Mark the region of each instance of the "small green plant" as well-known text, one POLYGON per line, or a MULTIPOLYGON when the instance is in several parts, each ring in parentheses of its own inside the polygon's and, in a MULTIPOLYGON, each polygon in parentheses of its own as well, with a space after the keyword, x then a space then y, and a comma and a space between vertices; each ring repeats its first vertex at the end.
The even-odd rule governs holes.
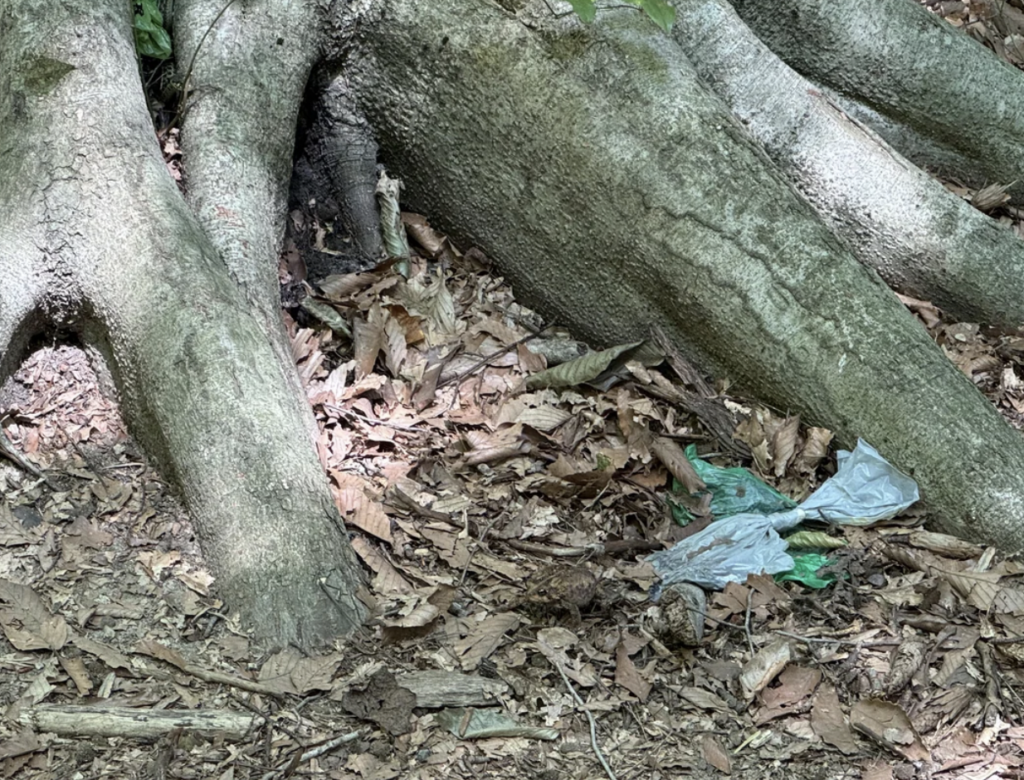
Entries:
MULTIPOLYGON (((671 33, 671 27, 675 20, 675 9, 665 0, 625 0, 623 1, 642 9, 651 20, 667 33, 671 33)), ((588 23, 595 19, 597 10, 595 0, 569 0, 575 12, 583 22, 588 23)))
POLYGON ((133 0, 134 10, 133 24, 136 47, 139 54, 143 56, 164 60, 170 58, 172 50, 170 36, 163 26, 163 19, 157 4, 157 0, 133 0))

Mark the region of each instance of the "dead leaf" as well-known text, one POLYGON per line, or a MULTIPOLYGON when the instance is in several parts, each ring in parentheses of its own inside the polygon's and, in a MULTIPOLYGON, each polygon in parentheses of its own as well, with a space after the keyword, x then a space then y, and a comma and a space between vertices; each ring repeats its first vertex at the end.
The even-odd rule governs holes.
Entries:
POLYGON ((94 656, 112 669, 131 669, 131 663, 127 656, 107 645, 84 636, 74 635, 71 640, 74 645, 84 652, 94 656))
POLYGON ((42 600, 32 588, 0 578, 0 603, 5 605, 0 611, 0 623, 8 640, 17 649, 22 651, 41 650, 60 650, 66 643, 70 632, 63 617, 51 615, 42 600))
POLYGON ((813 474, 828 454, 828 448, 834 435, 829 429, 818 427, 809 427, 804 434, 804 445, 798 457, 795 465, 798 472, 804 474, 813 474))
POLYGON ((743 694, 748 700, 765 687, 776 677, 791 659, 791 648, 787 640, 780 638, 763 648, 745 665, 740 677, 740 682, 743 694))
POLYGON ((364 538, 357 536, 351 540, 352 547, 367 566, 377 574, 373 585, 376 592, 383 595, 393 593, 410 594, 415 590, 402 576, 387 559, 364 538))
POLYGON ((902 708, 894 704, 876 699, 867 699, 857 703, 851 708, 850 723, 851 727, 889 750, 911 761, 927 761, 930 757, 930 753, 915 732, 911 722, 902 708))
POLYGON ((393 544, 390 519, 377 501, 367 496, 362 490, 350 488, 333 490, 336 506, 347 524, 357 527, 389 544, 393 544))
POLYGON ((88 696, 93 687, 93 684, 83 661, 81 657, 60 657, 59 661, 62 667, 74 683, 80 696, 88 696))
POLYGON ((386 315, 386 321, 384 327, 383 347, 385 355, 385 362, 389 372, 392 377, 398 378, 406 359, 407 351, 406 336, 405 331, 400 323, 389 315, 386 315))
POLYGON ((356 378, 357 382, 373 373, 377 357, 385 343, 384 328, 384 315, 380 305, 375 303, 367 313, 365 317, 357 317, 352 326, 354 351, 356 367, 356 378))
POLYGON ((518 626, 520 617, 510 612, 488 616, 481 621, 467 624, 468 631, 465 637, 455 642, 454 649, 459 658, 461 667, 466 671, 472 671, 502 643, 506 633, 518 626))
POLYGON ((811 712, 811 726, 815 733, 826 743, 838 749, 846 755, 851 755, 857 753, 859 749, 857 743, 843 714, 835 687, 829 683, 825 683, 818 691, 815 697, 811 712))
POLYGON ((651 444, 651 451, 668 470, 680 483, 686 492, 692 496, 706 490, 706 485, 699 476, 680 446, 674 441, 665 437, 657 437, 651 444))
POLYGON ((0 742, 0 759, 6 759, 37 751, 46 747, 32 729, 24 729, 11 738, 0 742))
POLYGON ((630 658, 626 643, 620 641, 616 649, 616 661, 615 682, 633 693, 641 702, 645 702, 651 691, 653 685, 641 676, 630 658))
POLYGON ((143 639, 138 642, 135 647, 135 652, 152 657, 170 664, 183 671, 187 670, 188 664, 186 660, 174 650, 152 639, 143 639))
POLYGON ((774 473, 777 478, 785 475, 787 469, 797 450, 799 442, 799 431, 800 419, 797 415, 786 419, 773 433, 771 443, 771 452, 774 465, 774 473))
POLYGON ((426 252, 426 256, 434 259, 440 256, 445 247, 446 237, 431 227, 425 217, 419 214, 402 212, 400 218, 409 236, 426 252))
POLYGON ((701 737, 701 748, 704 759, 712 766, 721 772, 727 774, 731 774, 732 764, 728 752, 714 736, 706 734, 701 737))

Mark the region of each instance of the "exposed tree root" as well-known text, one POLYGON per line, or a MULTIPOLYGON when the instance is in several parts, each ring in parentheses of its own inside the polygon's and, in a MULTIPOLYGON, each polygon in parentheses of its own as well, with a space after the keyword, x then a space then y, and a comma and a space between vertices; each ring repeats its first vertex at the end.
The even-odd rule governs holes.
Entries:
MULTIPOLYGON (((276 308, 275 253, 295 110, 276 105, 281 114, 268 117, 277 136, 259 139, 242 117, 218 114, 220 139, 236 143, 255 159, 230 165, 197 148, 196 155, 214 171, 198 178, 198 210, 221 245, 215 249, 165 171, 138 78, 128 9, 118 0, 75 6, 73 18, 52 11, 49 5, 26 0, 0 24, 0 71, 7 79, 0 108, 0 134, 5 142, 1 180, 16 181, 0 190, 4 212, 20 229, 17 255, 5 244, 0 275, 7 279, 29 276, 25 294, 38 294, 47 323, 78 332, 95 353, 105 355, 133 432, 179 485, 224 598, 262 638, 276 644, 320 645, 355 628, 365 611, 354 598, 359 573, 309 436, 312 418, 298 385, 276 308)), ((14 303, 3 312, 11 324, 28 332, 45 324, 14 303)), ((287 86, 297 106, 304 73, 287 86)), ((275 106, 274 99, 248 107, 249 117, 275 106)), ((228 114, 237 108, 199 103, 228 114)), ((200 86, 206 71, 197 64, 200 86)))
MULTIPOLYGON (((733 0, 736 11, 767 45, 802 75, 860 101, 894 121, 954 152, 960 163, 944 171, 979 187, 989 183, 1016 184, 1010 191, 1016 203, 1024 202, 1024 83, 1018 70, 996 58, 991 52, 910 0, 897 0, 881 6, 859 3, 837 3, 826 0, 789 0, 768 4, 754 0, 733 0)), ((886 133, 886 139, 913 161, 923 164, 941 162, 931 153, 923 160, 916 149, 900 145, 914 137, 901 133, 886 133)), ((946 157, 940 161, 949 165, 954 158, 946 157)))
POLYGON ((677 3, 678 17, 675 36, 704 80, 713 86, 781 170, 793 182, 831 229, 844 239, 861 261, 877 270, 890 285, 901 292, 936 303, 956 319, 1016 328, 1024 319, 1024 244, 1012 233, 955 196, 838 108, 832 100, 787 66, 750 31, 725 0, 683 0, 677 3))
POLYGON ((1024 444, 933 344, 872 271, 865 270, 783 181, 717 99, 706 92, 677 44, 650 32, 632 13, 604 12, 600 25, 582 29, 571 17, 553 21, 544 3, 532 4, 516 18, 483 3, 425 6, 406 0, 381 1, 381 17, 367 15, 347 70, 362 107, 377 129, 384 159, 406 182, 412 205, 440 218, 447 230, 473 239, 496 258, 523 295, 560 321, 599 342, 625 341, 657 323, 689 351, 776 405, 837 429, 845 442, 861 435, 921 482, 923 493, 945 529, 1015 549, 1024 544, 1024 444))

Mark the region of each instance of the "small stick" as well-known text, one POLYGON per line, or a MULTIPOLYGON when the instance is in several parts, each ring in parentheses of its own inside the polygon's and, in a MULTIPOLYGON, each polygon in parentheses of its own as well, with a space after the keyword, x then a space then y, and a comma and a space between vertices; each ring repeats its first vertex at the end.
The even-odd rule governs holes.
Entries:
POLYGON ((604 757, 597 743, 596 722, 586 705, 576 691, 561 665, 556 659, 553 651, 545 654, 555 667, 574 700, 587 717, 589 723, 591 744, 599 762, 610 780, 617 780, 616 776, 604 757))

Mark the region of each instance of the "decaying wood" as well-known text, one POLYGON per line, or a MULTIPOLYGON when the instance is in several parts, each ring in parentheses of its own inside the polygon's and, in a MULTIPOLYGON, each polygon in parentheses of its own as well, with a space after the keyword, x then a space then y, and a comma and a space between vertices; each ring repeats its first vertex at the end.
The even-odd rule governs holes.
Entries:
POLYGON ((185 731, 219 735, 230 740, 239 740, 245 737, 253 723, 254 715, 226 710, 182 711, 91 706, 57 705, 39 705, 22 711, 18 722, 37 731, 69 736, 88 736, 150 738, 159 737, 177 729, 185 731))
POLYGON ((422 671, 397 676, 397 683, 402 687, 412 692, 416 697, 416 706, 427 708, 485 706, 494 705, 499 701, 499 697, 508 690, 508 686, 502 681, 454 672, 434 671, 422 671))

